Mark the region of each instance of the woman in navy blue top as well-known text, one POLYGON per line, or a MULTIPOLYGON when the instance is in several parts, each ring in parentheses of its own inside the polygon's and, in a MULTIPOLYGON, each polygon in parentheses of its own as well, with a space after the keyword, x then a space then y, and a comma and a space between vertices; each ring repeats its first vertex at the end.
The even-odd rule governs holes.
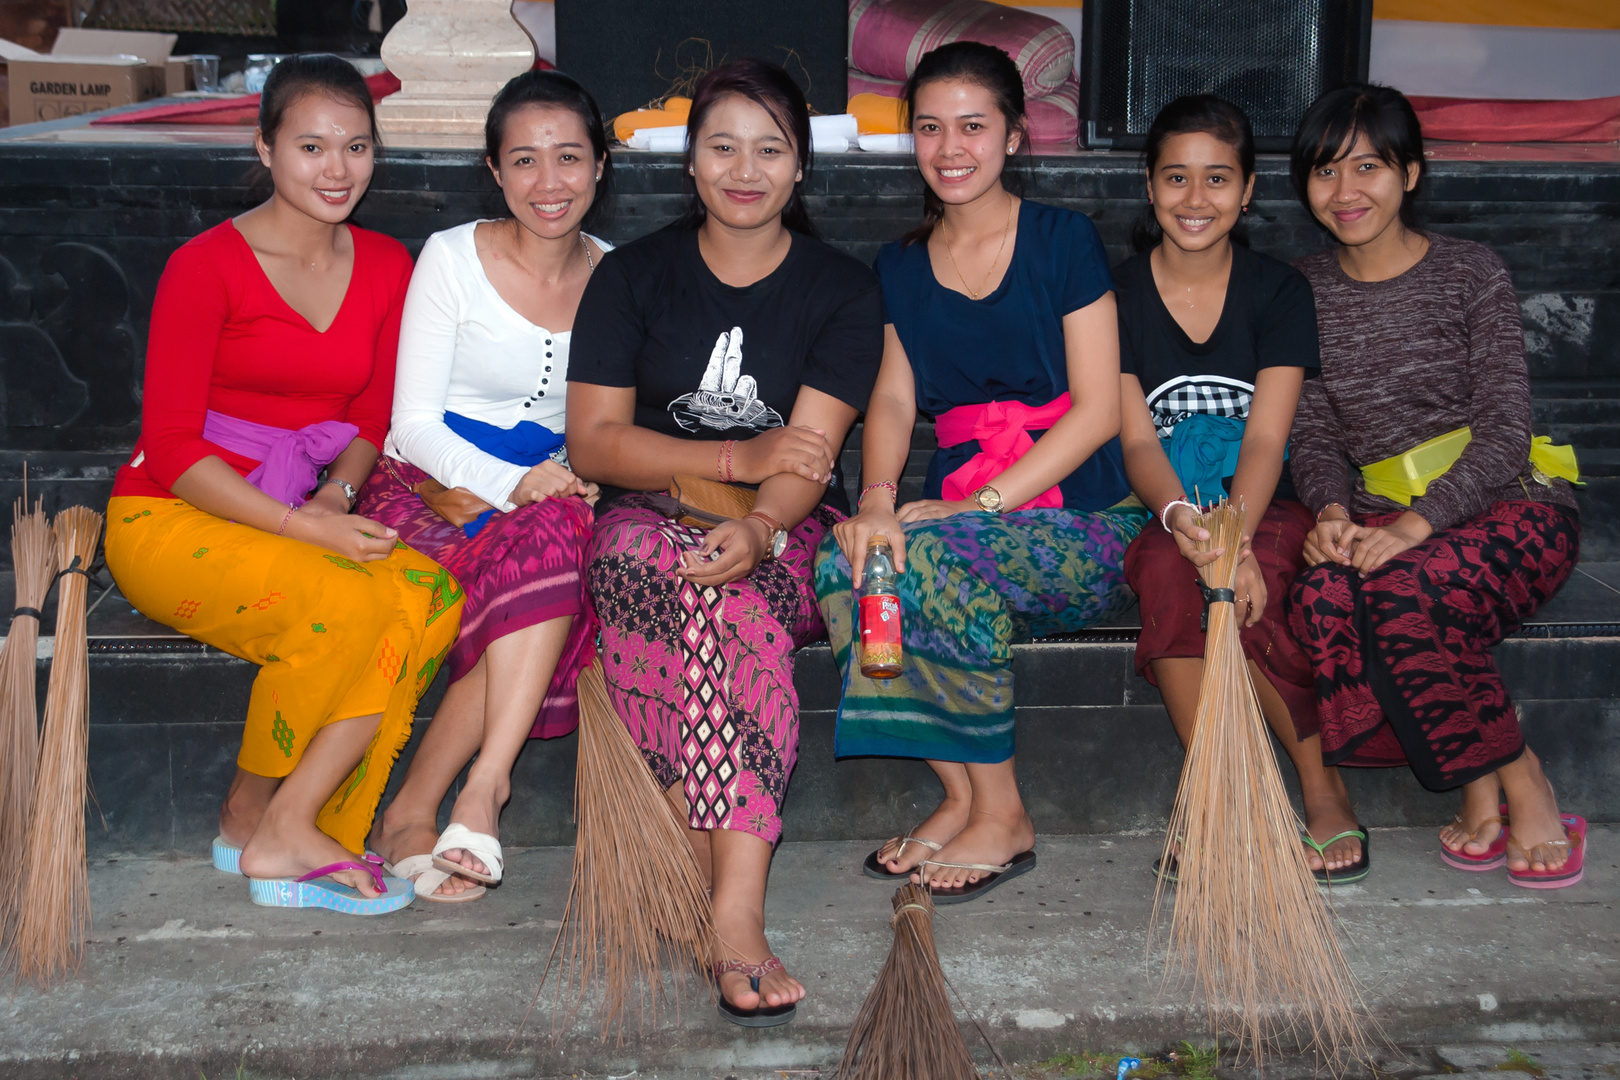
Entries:
POLYGON ((1014 769, 1012 642, 1081 628, 1119 612, 1131 602, 1122 569, 1124 551, 1147 517, 1125 479, 1119 441, 1119 352, 1116 314, 1107 262, 1095 228, 1083 214, 1019 200, 1002 186, 1002 169, 1025 138, 1022 83, 1011 59, 991 46, 959 41, 924 56, 907 86, 908 109, 926 191, 923 227, 882 251, 876 263, 886 306, 885 351, 863 434, 863 487, 856 516, 835 527, 817 557, 817 594, 845 683, 836 739, 837 754, 925 758, 939 777, 946 796, 930 818, 869 856, 863 872, 878 878, 910 877, 931 887, 938 903, 965 901, 1034 866, 1034 827, 1019 797, 1014 769), (861 633, 852 599, 869 540, 880 533, 895 541, 905 653, 899 677, 880 681, 864 678, 852 640, 861 633), (921 495, 897 509, 900 479, 919 412, 934 420, 939 441, 921 495))

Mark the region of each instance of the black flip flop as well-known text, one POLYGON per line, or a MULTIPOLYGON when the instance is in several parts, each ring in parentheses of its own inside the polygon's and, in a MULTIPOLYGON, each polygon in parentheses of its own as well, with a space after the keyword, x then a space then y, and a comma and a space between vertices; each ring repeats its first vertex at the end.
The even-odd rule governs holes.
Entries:
POLYGON ((935 905, 944 905, 962 903, 982 896, 1006 880, 1019 876, 1033 869, 1037 863, 1036 853, 1031 849, 1015 856, 1000 868, 983 864, 956 864, 929 860, 919 865, 918 872, 925 866, 968 869, 990 871, 989 876, 959 888, 929 889, 935 905))
MULTIPOLYGON (((890 881, 908 879, 912 873, 916 872, 916 867, 896 874, 886 870, 879 858, 881 847, 868 855, 862 866, 863 875, 877 880, 890 881)), ((944 846, 909 834, 901 838, 902 842, 898 853, 907 843, 915 843, 929 849, 931 853, 937 853, 944 846)))
POLYGON ((1366 879, 1370 874, 1370 853, 1369 830, 1358 824, 1357 828, 1340 833, 1319 845, 1306 833, 1301 833, 1303 842, 1325 858, 1325 848, 1338 840, 1346 837, 1357 836, 1361 838, 1362 851, 1359 861, 1346 867, 1331 871, 1325 868, 1313 871, 1313 876, 1320 885, 1328 886, 1353 884, 1366 879))
POLYGON ((1175 855, 1170 855, 1168 868, 1164 864, 1166 858, 1162 856, 1153 862, 1150 872, 1157 878, 1163 879, 1167 884, 1174 885, 1179 884, 1179 863, 1175 855))
MULTIPOLYGON (((749 1011, 740 1010, 729 1002, 720 988, 719 974, 715 974, 714 983, 718 998, 717 1006, 720 1015, 736 1025, 748 1028, 766 1028, 784 1025, 793 1020, 796 1014, 796 1003, 770 1008, 761 1006, 749 1011)), ((748 975, 751 991, 759 993, 761 975, 745 971, 748 975)), ((779 967, 781 962, 773 958, 779 967)))

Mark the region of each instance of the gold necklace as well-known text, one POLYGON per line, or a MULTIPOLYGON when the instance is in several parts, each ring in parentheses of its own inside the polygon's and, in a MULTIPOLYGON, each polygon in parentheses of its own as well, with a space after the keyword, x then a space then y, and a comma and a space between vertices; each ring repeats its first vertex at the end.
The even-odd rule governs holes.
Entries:
MULTIPOLYGON (((1013 216, 1014 199, 1008 194, 1008 217, 998 249, 989 269, 981 280, 979 290, 983 289, 997 265, 1009 234, 1013 216)), ((977 300, 981 298, 981 292, 974 289, 967 281, 955 259, 948 238, 944 236, 942 231, 942 241, 946 249, 948 258, 971 299, 977 300)))

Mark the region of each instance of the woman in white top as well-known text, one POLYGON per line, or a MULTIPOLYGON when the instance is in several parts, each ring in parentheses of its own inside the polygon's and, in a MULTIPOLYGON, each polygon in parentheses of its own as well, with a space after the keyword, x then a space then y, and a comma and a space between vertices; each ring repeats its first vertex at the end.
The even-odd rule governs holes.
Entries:
POLYGON ((607 245, 582 231, 587 221, 601 213, 611 166, 598 106, 577 82, 557 72, 531 71, 508 82, 492 103, 486 127, 487 160, 513 216, 474 222, 433 235, 422 249, 405 303, 391 428, 382 458, 359 494, 357 511, 397 529, 403 542, 448 567, 466 593, 460 637, 444 656, 407 658, 412 670, 448 663, 450 686, 411 762, 401 789, 374 827, 370 845, 428 901, 472 900, 502 876, 499 815, 510 794, 510 770, 526 739, 567 734, 577 723, 576 677, 594 645, 582 599, 581 574, 595 491, 569 471, 563 439, 568 347, 579 298, 607 245), (437 810, 456 777, 477 754, 443 835, 437 832, 437 810))

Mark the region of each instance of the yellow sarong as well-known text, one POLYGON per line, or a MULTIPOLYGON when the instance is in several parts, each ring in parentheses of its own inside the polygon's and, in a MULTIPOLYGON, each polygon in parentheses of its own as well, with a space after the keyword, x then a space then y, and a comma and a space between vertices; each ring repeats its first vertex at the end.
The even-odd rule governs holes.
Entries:
POLYGON ((400 543, 387 559, 361 564, 319 547, 221 519, 176 499, 116 496, 108 505, 106 560, 123 595, 146 616, 230 654, 262 666, 252 688, 238 764, 249 773, 280 778, 292 773, 317 730, 337 720, 381 714, 381 722, 361 761, 322 808, 316 826, 360 855, 393 764, 410 735, 414 710, 457 636, 463 590, 446 569, 400 543))

